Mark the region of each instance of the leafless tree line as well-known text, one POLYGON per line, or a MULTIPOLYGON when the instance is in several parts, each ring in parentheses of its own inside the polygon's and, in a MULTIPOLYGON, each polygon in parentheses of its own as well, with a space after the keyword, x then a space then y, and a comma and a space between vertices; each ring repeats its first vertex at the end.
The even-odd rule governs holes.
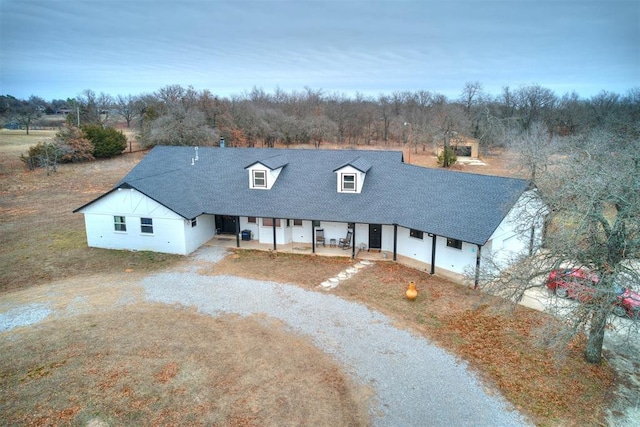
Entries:
POLYGON ((457 99, 449 99, 440 93, 423 90, 398 92, 371 97, 360 94, 353 96, 306 87, 300 91, 287 92, 277 88, 270 93, 258 88, 228 97, 218 97, 210 91, 174 85, 164 87, 153 93, 115 96, 86 90, 73 99, 45 101, 35 96, 23 102, 7 96, 0 102, 0 116, 13 118, 25 128, 44 112, 64 111, 72 124, 93 123, 107 125, 121 121, 138 132, 140 142, 147 146, 161 144, 184 145, 215 145, 222 136, 231 146, 273 146, 277 144, 313 144, 316 148, 326 142, 351 146, 376 144, 385 145, 402 143, 411 145, 414 151, 430 149, 436 144, 448 145, 458 136, 478 138, 483 152, 508 144, 514 133, 526 132, 535 125, 543 125, 551 136, 575 135, 593 128, 603 128, 637 132, 637 124, 640 119, 640 86, 623 95, 605 91, 585 100, 574 92, 559 96, 549 89, 536 85, 524 86, 517 88, 504 87, 497 96, 484 92, 481 82, 467 82, 457 99))

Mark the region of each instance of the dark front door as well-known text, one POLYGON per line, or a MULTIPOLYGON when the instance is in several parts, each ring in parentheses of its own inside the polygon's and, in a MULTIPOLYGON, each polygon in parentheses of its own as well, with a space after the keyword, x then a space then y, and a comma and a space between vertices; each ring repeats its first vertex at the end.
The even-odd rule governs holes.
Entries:
POLYGON ((216 215, 215 219, 216 223, 217 233, 233 234, 237 233, 236 232, 236 217, 234 216, 220 215, 216 215))
POLYGON ((382 226, 379 224, 369 224, 369 249, 381 249, 382 226))

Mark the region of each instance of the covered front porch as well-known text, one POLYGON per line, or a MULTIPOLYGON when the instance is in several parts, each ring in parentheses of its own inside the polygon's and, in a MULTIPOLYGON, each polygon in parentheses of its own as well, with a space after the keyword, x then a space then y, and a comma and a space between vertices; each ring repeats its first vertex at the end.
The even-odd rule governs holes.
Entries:
MULTIPOLYGON (((326 246, 319 245, 315 247, 315 256, 351 257, 355 251, 355 259, 372 261, 393 262, 393 253, 389 251, 368 251, 357 246, 353 252, 351 248, 345 249, 327 244, 326 246)), ((243 240, 239 237, 228 234, 216 235, 205 244, 208 246, 267 251, 274 251, 273 243, 261 243, 257 240, 243 240)), ((292 242, 284 244, 277 244, 276 251, 282 253, 289 253, 305 255, 314 255, 313 249, 313 245, 309 243, 292 242)), ((431 265, 402 255, 396 254, 396 262, 426 273, 431 272, 431 265)), ((437 274, 455 282, 460 283, 464 282, 464 277, 460 274, 439 268, 437 274)))

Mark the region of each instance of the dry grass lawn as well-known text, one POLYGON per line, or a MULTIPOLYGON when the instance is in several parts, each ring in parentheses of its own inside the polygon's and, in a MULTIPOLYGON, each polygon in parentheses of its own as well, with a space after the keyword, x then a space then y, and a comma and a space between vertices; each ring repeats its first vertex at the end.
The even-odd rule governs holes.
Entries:
POLYGON ((0 349, 0 380, 3 424, 12 425, 151 425, 274 426, 286 425, 343 426, 368 426, 367 398, 372 394, 366 388, 352 384, 339 365, 308 342, 282 330, 274 320, 233 316, 213 318, 188 309, 141 304, 121 310, 46 322, 11 333, 0 349))

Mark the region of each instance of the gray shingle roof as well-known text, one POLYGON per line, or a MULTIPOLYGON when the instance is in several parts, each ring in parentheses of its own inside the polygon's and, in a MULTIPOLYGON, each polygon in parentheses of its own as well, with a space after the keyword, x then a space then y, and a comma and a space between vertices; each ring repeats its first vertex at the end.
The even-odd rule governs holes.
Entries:
POLYGON ((394 224, 476 244, 485 244, 512 206, 530 184, 525 180, 426 168, 403 163, 401 151, 287 149, 233 148, 200 147, 198 160, 192 167, 193 147, 157 146, 116 186, 129 185, 187 219, 203 214, 266 217, 381 224, 394 224), (361 193, 338 193, 334 171, 341 166, 355 163, 366 168, 367 176, 361 193), (271 190, 249 189, 249 174, 244 168, 258 161, 270 167, 286 164, 271 190))
POLYGON ((358 156, 358 157, 339 166, 335 169, 334 168, 334 172, 346 166, 351 166, 360 171, 361 172, 366 173, 371 167, 371 165, 367 160, 360 156, 358 156))

